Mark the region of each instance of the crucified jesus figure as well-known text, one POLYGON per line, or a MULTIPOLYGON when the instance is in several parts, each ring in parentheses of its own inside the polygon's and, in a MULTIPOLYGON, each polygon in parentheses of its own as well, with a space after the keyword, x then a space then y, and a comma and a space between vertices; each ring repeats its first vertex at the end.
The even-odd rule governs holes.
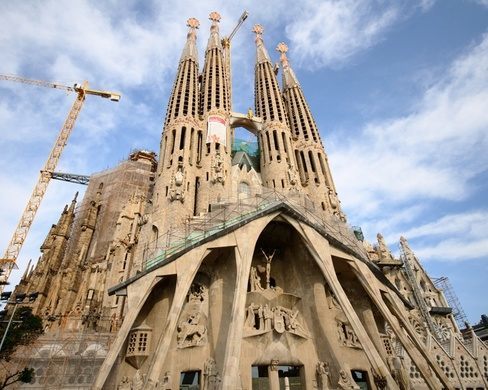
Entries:
POLYGON ((266 259, 266 289, 269 289, 270 287, 270 279, 271 263, 274 256, 276 252, 276 248, 271 255, 267 255, 263 249, 261 247, 261 250, 263 254, 266 259))

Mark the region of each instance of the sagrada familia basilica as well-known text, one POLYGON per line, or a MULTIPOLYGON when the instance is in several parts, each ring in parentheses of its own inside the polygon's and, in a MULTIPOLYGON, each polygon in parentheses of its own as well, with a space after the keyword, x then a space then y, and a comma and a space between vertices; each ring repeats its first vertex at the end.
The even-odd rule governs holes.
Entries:
POLYGON ((191 17, 164 122, 159 154, 143 150, 132 152, 127 160, 108 170, 92 175, 84 197, 67 205, 45 238, 38 263, 26 271, 14 294, 38 294, 36 301, 26 303, 44 320, 45 332, 34 344, 19 349, 9 362, 35 368, 35 379, 25 388, 66 389, 394 389, 488 389, 488 347, 470 330, 462 334, 444 294, 426 273, 405 238, 400 238, 400 257, 395 257, 379 233, 377 243, 370 244, 348 224, 339 200, 320 133, 287 55, 287 45, 279 43, 280 66, 275 66, 265 46, 262 27, 255 24, 255 109, 243 114, 232 111, 230 41, 219 34, 220 15, 213 11, 203 67, 199 67, 197 45, 198 21, 191 17), (244 128, 257 140, 255 148, 235 137, 237 128, 244 128), (282 73, 281 87, 276 74, 282 73))

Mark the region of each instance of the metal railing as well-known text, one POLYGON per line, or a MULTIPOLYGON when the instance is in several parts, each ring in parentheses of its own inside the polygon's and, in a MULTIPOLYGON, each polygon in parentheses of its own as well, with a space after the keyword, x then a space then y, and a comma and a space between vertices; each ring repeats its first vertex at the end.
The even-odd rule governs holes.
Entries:
POLYGON ((164 262, 170 257, 218 234, 224 230, 237 226, 245 221, 250 220, 281 204, 287 205, 308 222, 318 228, 323 230, 361 257, 367 258, 363 245, 356 237, 351 227, 334 215, 321 211, 317 212, 309 198, 302 194, 290 192, 286 193, 263 188, 261 193, 242 198, 233 198, 212 204, 212 211, 202 216, 192 217, 179 227, 170 229, 163 235, 148 245, 149 249, 145 251, 143 259, 143 269, 146 270, 164 262))

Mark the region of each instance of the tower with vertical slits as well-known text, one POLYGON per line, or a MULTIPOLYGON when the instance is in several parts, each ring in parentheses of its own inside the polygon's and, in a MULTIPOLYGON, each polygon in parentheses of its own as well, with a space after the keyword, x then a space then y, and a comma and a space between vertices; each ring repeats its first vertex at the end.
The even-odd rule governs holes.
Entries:
POLYGON ((264 186, 282 191, 300 188, 300 183, 297 179, 296 162, 293 153, 293 146, 290 132, 287 121, 287 116, 280 90, 269 55, 264 45, 262 36, 263 32, 262 26, 256 24, 252 30, 256 35, 255 94, 255 114, 263 119, 263 126, 258 135, 261 155, 261 169, 262 181, 264 186))
POLYGON ((199 26, 199 21, 193 17, 186 22, 189 29, 186 42, 179 63, 176 77, 168 105, 161 143, 160 158, 156 177, 154 207, 151 215, 155 239, 157 239, 159 231, 168 229, 171 224, 181 221, 193 214, 195 206, 193 202, 197 175, 197 168, 202 163, 204 140, 204 134, 199 117, 199 78, 198 55, 196 43, 196 31, 199 26))
POLYGON ((291 67, 286 54, 288 50, 287 44, 281 43, 277 45, 283 72, 282 80, 283 88, 283 100, 285 105, 293 140, 293 153, 298 166, 301 184, 304 192, 308 194, 316 206, 320 207, 322 210, 338 216, 342 219, 346 218, 341 210, 326 153, 315 121, 305 98, 301 87, 291 67))
POLYGON ((205 61, 202 73, 200 93, 200 104, 199 108, 205 136, 203 155, 199 169, 200 173, 196 180, 195 205, 194 216, 211 210, 212 203, 218 202, 228 197, 228 189, 230 184, 229 175, 231 164, 231 134, 229 122, 230 106, 228 81, 223 54, 223 49, 219 32, 220 14, 213 11, 209 16, 211 22, 210 35, 205 53, 205 61))

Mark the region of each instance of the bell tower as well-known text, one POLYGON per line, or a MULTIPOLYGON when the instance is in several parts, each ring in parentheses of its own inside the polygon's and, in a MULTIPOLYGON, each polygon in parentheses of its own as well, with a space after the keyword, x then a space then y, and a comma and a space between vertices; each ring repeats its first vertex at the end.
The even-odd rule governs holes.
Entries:
POLYGON ((228 197, 230 185, 229 175, 231 164, 231 132, 229 122, 230 118, 229 81, 226 71, 221 40, 219 32, 219 24, 221 17, 218 12, 213 12, 208 16, 211 21, 210 35, 205 53, 205 60, 201 82, 199 110, 203 124, 205 138, 203 150, 199 168, 200 174, 195 180, 196 193, 194 214, 197 215, 203 212, 210 211, 211 204, 228 197))
POLYGON ((186 22, 189 29, 186 42, 180 60, 177 73, 172 92, 168 105, 161 143, 160 155, 155 186, 152 220, 157 230, 166 229, 171 225, 179 223, 194 213, 195 179, 197 175, 197 168, 202 161, 203 132, 198 118, 199 106, 199 79, 198 56, 196 41, 196 31, 199 26, 199 21, 193 17, 186 22))
POLYGON ((260 25, 255 25, 253 31, 256 35, 255 41, 257 53, 255 69, 255 107, 256 115, 262 118, 263 122, 262 130, 258 133, 258 137, 261 151, 261 172, 263 185, 279 190, 297 189, 300 185, 297 172, 296 163, 293 153, 291 134, 287 122, 287 116, 278 84, 269 55, 264 45, 262 36, 264 28, 260 25))
POLYGON ((286 43, 279 43, 276 50, 280 53, 280 59, 283 71, 283 91, 282 95, 288 117, 293 140, 293 153, 298 166, 299 174, 304 193, 308 194, 318 209, 319 205, 322 210, 338 216, 342 219, 346 218, 341 210, 340 205, 328 162, 328 158, 323 146, 317 126, 305 98, 301 87, 291 67, 286 54, 288 50, 286 43))

